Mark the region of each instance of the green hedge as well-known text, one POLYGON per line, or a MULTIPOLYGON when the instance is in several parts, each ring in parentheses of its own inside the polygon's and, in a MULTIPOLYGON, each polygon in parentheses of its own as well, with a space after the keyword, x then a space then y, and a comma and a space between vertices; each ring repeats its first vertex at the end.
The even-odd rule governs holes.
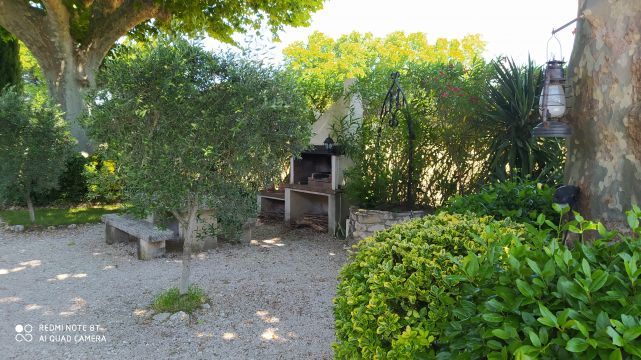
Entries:
MULTIPOLYGON (((451 310, 468 309, 449 323, 438 352, 440 359, 504 359, 509 355, 519 359, 616 359, 641 357, 641 282, 639 228, 640 210, 636 207, 628 213, 628 221, 634 233, 632 237, 607 231, 601 224, 586 221, 576 213, 576 219, 560 228, 540 215, 534 225, 527 225, 526 241, 519 241, 508 247, 503 244, 494 244, 476 258, 479 265, 477 273, 461 279, 457 286, 464 290, 459 301, 451 310), (574 233, 576 247, 568 248, 560 240, 565 230, 574 233), (590 244, 582 239, 586 232, 598 233, 599 239, 590 244)), ((569 210, 555 206, 562 214, 569 210)))
MULTIPOLYGON (((407 359, 411 358, 464 359, 616 359, 641 357, 641 247, 639 222, 641 211, 635 207, 627 216, 634 235, 627 236, 607 231, 601 224, 585 221, 580 215, 561 228, 540 214, 534 224, 526 224, 524 229, 512 224, 495 222, 489 219, 443 213, 392 228, 360 243, 358 252, 342 271, 335 306, 337 342, 334 346, 337 358, 407 359), (565 231, 575 234, 577 247, 569 248, 560 241, 565 231), (601 238, 589 244, 581 239, 586 232, 598 233, 601 238)), ((563 213, 569 210, 556 206, 563 213)))
POLYGON ((441 211, 445 211, 453 213, 463 213, 470 212, 480 216, 490 215, 498 219, 510 218, 518 222, 534 222, 537 216, 542 213, 552 220, 555 214, 552 209, 553 197, 555 189, 547 185, 527 180, 514 180, 512 181, 499 182, 486 186, 476 193, 452 197, 441 211))
POLYGON ((336 322, 337 342, 334 346, 336 357, 347 359, 361 358, 402 359, 425 353, 442 334, 451 316, 450 310, 461 294, 462 289, 452 286, 462 271, 458 262, 468 251, 479 252, 484 250, 483 243, 508 242, 523 231, 522 226, 505 221, 500 222, 488 217, 480 218, 464 215, 442 213, 435 216, 429 216, 393 227, 359 243, 357 252, 350 263, 341 270, 337 296, 334 301, 336 322))

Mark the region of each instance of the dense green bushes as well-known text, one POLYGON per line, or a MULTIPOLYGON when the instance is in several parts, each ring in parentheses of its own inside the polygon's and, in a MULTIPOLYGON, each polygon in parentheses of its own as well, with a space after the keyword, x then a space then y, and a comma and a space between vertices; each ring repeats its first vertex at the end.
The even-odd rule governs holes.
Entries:
POLYGON ((0 92, 0 164, 0 199, 17 194, 22 195, 22 204, 29 208, 31 221, 35 223, 35 215, 33 207, 33 194, 42 193, 59 187, 59 179, 72 152, 73 142, 67 126, 58 107, 50 104, 38 105, 34 104, 31 99, 20 94, 13 88, 8 88, 0 92))
POLYGON ((111 160, 104 159, 100 152, 89 157, 87 164, 84 166, 83 177, 86 183, 87 193, 86 191, 85 199, 91 202, 108 203, 117 203, 122 200, 123 192, 123 181, 118 170, 117 164, 111 160))
MULTIPOLYGON (((488 219, 442 213, 390 229, 360 243, 359 251, 342 271, 335 311, 337 328, 336 358, 373 358, 504 359, 511 358, 524 359, 591 358, 614 359, 641 357, 641 312, 640 226, 641 210, 637 208, 628 213, 628 221, 634 232, 632 237, 606 231, 602 225, 585 221, 580 217, 559 228, 542 215, 537 218, 535 225, 525 224, 526 231, 500 225, 488 219), (602 237, 590 245, 581 241, 572 249, 566 247, 560 239, 565 230, 582 240, 584 231, 597 233, 602 237)), ((563 213, 568 209, 556 207, 563 213)))
MULTIPOLYGON (((39 206, 64 206, 80 204, 87 202, 97 204, 115 204, 122 201, 122 181, 117 170, 116 164, 112 161, 103 159, 98 153, 85 158, 79 153, 73 153, 66 162, 66 166, 58 179, 59 187, 51 189, 33 193, 33 204, 39 206)), ((0 205, 22 205, 24 198, 18 191, 12 189, 0 194, 0 205)))
POLYGON ((529 176, 545 182, 553 183, 561 179, 564 160, 564 141, 559 139, 532 137, 531 131, 540 120, 539 109, 539 97, 543 84, 543 75, 540 66, 536 66, 529 58, 527 64, 519 66, 511 58, 498 58, 492 62, 493 74, 486 85, 487 97, 484 115, 478 118, 477 125, 488 146, 486 150, 488 156, 487 169, 491 179, 504 180, 520 176, 529 176))
POLYGON ((355 87, 363 99, 364 109, 362 125, 354 138, 343 139, 340 134, 333 135, 341 142, 348 144, 347 151, 356 164, 347 173, 346 191, 352 202, 360 206, 387 210, 406 206, 407 200, 408 166, 408 151, 409 141, 407 115, 412 119, 414 138, 413 180, 415 196, 415 208, 434 208, 442 205, 443 201, 456 194, 470 191, 485 179, 484 139, 478 136, 479 131, 473 120, 483 111, 482 98, 485 84, 489 77, 489 67, 480 60, 469 65, 459 63, 407 64, 401 74, 400 82, 408 99, 407 111, 399 112, 399 126, 391 127, 388 119, 381 120, 379 116, 384 99, 391 82, 390 74, 396 68, 380 66, 367 77, 358 82, 355 87))
POLYGON ((499 182, 483 187, 479 192, 463 196, 456 196, 450 199, 442 211, 457 213, 463 213, 470 212, 480 216, 490 215, 497 219, 509 218, 518 222, 534 222, 538 215, 542 213, 550 219, 554 218, 554 212, 552 208, 554 188, 533 181, 519 180, 511 181, 499 182))
POLYGON ((525 240, 511 244, 491 243, 475 258, 479 265, 475 274, 466 274, 456 286, 463 290, 461 298, 452 309, 453 316, 442 340, 439 358, 504 358, 507 353, 519 358, 565 359, 574 358, 586 359, 599 358, 617 359, 641 356, 641 288, 639 264, 641 253, 638 239, 640 210, 636 208, 628 214, 628 220, 635 234, 631 237, 622 236, 619 242, 611 242, 616 233, 607 231, 602 225, 585 221, 580 217, 561 228, 544 228, 552 225, 541 215, 537 221, 537 227, 530 225, 525 240), (558 240, 563 230, 569 230, 582 240, 583 232, 596 231, 602 237, 591 245, 581 242, 573 249, 568 248, 558 240))
POLYGON ((83 174, 85 165, 88 163, 87 159, 79 153, 75 152, 67 159, 65 169, 61 174, 59 180, 59 187, 45 192, 34 194, 34 203, 38 205, 58 205, 77 204, 82 203, 85 199, 88 191, 86 181, 83 174))
MULTIPOLYGON (((338 343, 334 347, 338 358, 378 358, 401 359, 424 353, 430 349, 434 340, 441 338, 451 316, 449 308, 457 301, 462 289, 451 286, 462 273, 458 257, 464 256, 469 252, 481 252, 485 243, 508 242, 523 230, 521 226, 510 222, 498 222, 489 217, 478 218, 465 215, 442 214, 430 216, 391 228, 359 243, 358 251, 350 263, 343 268, 335 304, 336 327, 338 343)), ((464 267, 471 271, 472 263, 464 267)))

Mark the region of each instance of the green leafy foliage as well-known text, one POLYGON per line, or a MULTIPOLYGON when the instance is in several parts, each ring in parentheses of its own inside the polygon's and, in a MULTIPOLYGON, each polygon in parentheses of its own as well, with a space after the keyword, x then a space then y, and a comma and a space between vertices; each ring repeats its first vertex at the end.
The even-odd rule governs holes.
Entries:
POLYGON ((95 153, 90 158, 87 164, 84 166, 83 173, 86 180, 87 192, 86 199, 92 202, 109 203, 117 203, 122 200, 123 190, 123 181, 120 175, 116 162, 111 160, 105 160, 100 153, 95 153))
POLYGON ((354 159, 355 166, 347 172, 347 193, 354 203, 369 208, 392 209, 405 206, 407 195, 407 177, 409 136, 407 127, 408 116, 411 117, 415 134, 414 145, 414 176, 416 208, 435 208, 452 195, 469 191, 484 178, 484 159, 480 150, 484 148, 484 142, 477 136, 478 130, 475 126, 475 117, 481 113, 483 90, 489 74, 489 68, 484 62, 478 61, 469 66, 460 63, 406 64, 407 68, 401 72, 400 82, 408 99, 408 108, 399 116, 400 124, 396 127, 389 126, 388 119, 380 121, 380 110, 391 82, 390 75, 395 68, 381 65, 367 77, 357 83, 356 89, 363 99, 364 111, 362 126, 353 139, 346 139, 351 145, 347 154, 354 159))
MULTIPOLYGON (((144 21, 131 29, 126 29, 134 38, 142 39, 148 35, 170 30, 186 33, 193 35, 204 32, 213 37, 232 43, 232 33, 259 29, 262 24, 266 24, 272 32, 281 30, 284 25, 296 26, 307 25, 312 12, 319 10, 322 6, 322 0, 287 1, 274 0, 242 1, 227 1, 223 2, 211 0, 183 1, 176 0, 133 2, 120 2, 105 4, 101 2, 74 0, 62 1, 69 13, 69 31, 75 42, 87 46, 101 30, 109 30, 99 28, 119 17, 142 17, 144 21)), ((29 2, 33 11, 40 11, 46 16, 45 6, 41 0, 29 2)))
POLYGON ((15 86, 19 88, 21 84, 20 47, 18 40, 5 30, 4 28, 0 27, 0 91, 9 86, 15 86))
MULTIPOLYGON (((439 357, 456 359, 505 358, 504 353, 519 359, 615 359, 641 357, 641 311, 639 293, 639 260, 641 256, 638 227, 631 237, 609 232, 599 223, 587 222, 577 213, 574 220, 562 226, 551 224, 544 216, 540 216, 535 225, 527 225, 526 238, 511 244, 492 243, 479 258, 479 276, 472 278, 466 276, 461 282, 461 300, 451 310, 456 311, 469 302, 475 304, 466 318, 453 318, 441 341, 439 357), (567 248, 559 239, 564 231, 574 233, 581 241, 585 232, 599 232, 600 238, 592 243, 578 242, 574 248, 567 248), (501 322, 489 321, 500 315, 501 322), (619 241, 611 242, 616 235, 619 241)), ((628 218, 638 221, 641 211, 637 207, 628 213, 628 218)), ((566 208, 559 207, 560 212, 567 212, 566 208)))
POLYGON ((559 179, 563 166, 564 156, 563 141, 551 138, 545 139, 531 137, 531 131, 539 121, 538 101, 542 86, 542 69, 529 60, 525 66, 517 66, 513 60, 505 58, 500 58, 492 62, 494 70, 494 75, 488 82, 488 88, 489 98, 487 104, 486 115, 480 118, 479 127, 483 130, 490 145, 487 150, 489 155, 489 170, 494 179, 503 180, 517 176, 531 176, 542 181, 553 181, 559 179))
POLYGON ((34 56, 24 44, 20 42, 20 60, 22 72, 22 90, 26 96, 28 96, 35 106, 39 106, 50 101, 48 93, 47 84, 43 72, 34 56))
POLYGON ((280 176, 281 166, 291 154, 299 152, 307 143, 309 132, 304 100, 295 90, 293 83, 281 72, 275 69, 233 54, 212 54, 181 39, 161 39, 158 43, 107 62, 101 75, 103 86, 90 103, 91 111, 87 120, 94 137, 105 148, 105 158, 115 161, 124 184, 124 199, 141 209, 160 214, 168 212, 178 216, 195 207, 215 210, 218 218, 219 231, 232 236, 255 211, 255 194, 258 188, 280 176))
MULTIPOLYGON (((464 240, 449 242, 449 248, 431 247, 436 253, 425 253, 421 240, 425 231, 449 234, 441 229, 460 225, 460 215, 439 214, 436 218, 445 221, 443 225, 416 229, 421 222, 429 223, 432 217, 398 226, 362 242, 351 263, 342 270, 336 306, 337 342, 335 349, 338 358, 373 358, 500 359, 617 359, 641 357, 641 268, 640 227, 641 210, 636 206, 626 214, 633 231, 629 236, 606 230, 602 224, 587 221, 578 214, 566 224, 556 225, 541 214, 534 224, 526 224, 525 229, 500 236, 491 223, 482 224, 483 234, 473 231, 455 231, 464 240), (577 236, 575 248, 566 247, 561 240, 566 231, 577 236), (582 237, 589 232, 600 235, 596 241, 587 244, 582 237), (413 324, 408 324, 408 308, 418 312, 413 324), (439 263, 448 258, 446 270, 432 266, 439 263), (434 297, 444 304, 439 307, 434 297), (408 336, 421 330, 420 335, 408 336)), ((486 220, 467 217, 467 226, 474 228, 486 220)), ((568 212, 568 207, 556 206, 561 215, 568 212)))
MULTIPOLYGON (((87 163, 87 159, 79 153, 72 152, 69 156, 59 177, 57 187, 45 190, 32 192, 32 199, 35 206, 65 206, 81 204, 87 200, 88 191, 87 184, 87 180, 84 174, 84 167, 87 163)), ((5 193, 1 201, 8 205, 19 205, 24 204, 24 196, 17 188, 13 187, 5 193)), ((37 104, 37 99, 32 101, 37 104)))
POLYGON ((478 192, 472 194, 452 197, 441 210, 454 213, 463 213, 470 212, 480 216, 492 216, 497 219, 509 218, 514 221, 524 223, 536 221, 539 214, 543 214, 549 219, 554 219, 555 212, 552 207, 554 188, 534 181, 516 179, 510 181, 498 182, 485 186, 478 192))
POLYGON ((88 191, 86 178, 84 175, 84 168, 88 161, 81 153, 73 152, 68 159, 64 168, 65 169, 59 177, 59 187, 40 193, 34 194, 34 203, 37 205, 60 205, 79 204, 87 200, 88 191))
POLYGON ((343 80, 354 78, 364 79, 375 75, 380 69, 384 69, 384 87, 388 86, 389 72, 405 68, 409 64, 425 64, 457 62, 471 65, 475 58, 480 57, 485 47, 480 35, 467 35, 460 39, 437 39, 434 44, 429 43, 425 33, 406 34, 399 31, 388 34, 383 38, 375 37, 370 33, 353 32, 334 39, 320 32, 315 32, 309 36, 306 42, 294 42, 284 50, 286 68, 295 78, 306 97, 311 108, 318 112, 323 112, 343 94, 343 80))
POLYGON ((58 187, 61 174, 65 171, 67 162, 71 155, 74 143, 58 108, 50 105, 35 106, 26 98, 10 88, 0 94, 0 145, 0 197, 5 198, 13 196, 17 193, 21 195, 23 200, 31 204, 33 193, 42 193, 58 187))
MULTIPOLYGON (((341 271, 337 295, 334 301, 335 309, 337 342, 334 346, 336 357, 344 359, 366 358, 397 359, 419 358, 429 353, 443 333, 452 317, 451 307, 456 304, 464 290, 457 286, 467 275, 471 278, 481 277, 479 266, 479 258, 487 244, 504 243, 514 240, 523 230, 520 225, 506 221, 495 221, 490 217, 486 217, 441 213, 396 226, 361 241, 357 246, 357 252, 341 271)), ((457 310, 456 315, 464 316, 472 310, 474 303, 468 303, 469 309, 462 308, 457 310)), ((491 321, 501 321, 497 316, 491 321)))
POLYGON ((182 311, 190 314, 209 300, 204 292, 201 288, 195 286, 191 286, 186 294, 180 295, 178 288, 171 288, 157 295, 151 307, 158 313, 166 312, 171 313, 182 311))

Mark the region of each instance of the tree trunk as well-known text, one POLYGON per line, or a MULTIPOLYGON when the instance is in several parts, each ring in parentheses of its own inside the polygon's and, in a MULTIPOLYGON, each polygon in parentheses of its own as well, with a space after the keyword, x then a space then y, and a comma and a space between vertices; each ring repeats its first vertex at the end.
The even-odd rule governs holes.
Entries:
POLYGON ((565 173, 566 183, 580 187, 579 211, 590 219, 599 220, 611 228, 624 229, 625 219, 624 213, 641 200, 641 0, 604 1, 600 0, 579 0, 579 14, 585 17, 578 21, 576 36, 568 74, 574 97, 574 103, 568 118, 575 134, 569 139, 565 173))
POLYGON ((35 211, 32 200, 30 191, 25 192, 25 199, 27 203, 27 205, 30 221, 33 225, 36 221, 35 216, 35 211))
MULTIPOLYGON (((179 289, 181 295, 187 294, 190 285, 191 263, 192 246, 195 238, 195 230, 197 226, 197 221, 198 205, 192 205, 188 211, 188 219, 182 224, 186 224, 183 246, 182 263, 182 271, 179 289)), ((181 215, 176 213, 173 215, 178 219, 180 219, 181 215)))
POLYGON ((78 141, 78 150, 90 151, 91 147, 84 129, 77 120, 83 109, 83 99, 85 90, 95 86, 95 74, 103 59, 115 42, 135 26, 159 15, 170 16, 160 11, 160 2, 152 0, 137 0, 102 2, 85 1, 86 13, 91 13, 91 19, 83 37, 79 39, 72 36, 72 29, 77 22, 78 11, 69 11, 68 4, 59 0, 46 0, 35 2, 19 0, 0 0, 0 25, 6 29, 25 44, 37 60, 46 78, 50 94, 54 100, 60 103, 73 134, 78 141))
POLYGON ((97 69, 90 66, 82 61, 82 57, 77 55, 72 52, 65 55, 63 59, 46 65, 41 64, 42 69, 47 81, 49 92, 54 100, 60 104, 63 111, 65 119, 68 123, 72 134, 77 140, 77 149, 81 151, 91 152, 92 150, 88 137, 84 128, 79 122, 79 118, 84 108, 84 97, 92 85, 95 86, 95 82, 94 75, 97 69))

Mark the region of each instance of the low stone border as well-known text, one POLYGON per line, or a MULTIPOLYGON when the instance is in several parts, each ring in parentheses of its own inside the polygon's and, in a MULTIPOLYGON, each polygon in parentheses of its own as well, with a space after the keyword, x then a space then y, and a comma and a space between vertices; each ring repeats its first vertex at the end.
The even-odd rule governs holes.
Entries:
POLYGON ((426 215, 424 211, 405 212, 395 212, 363 209, 355 207, 350 207, 350 216, 348 222, 348 232, 347 237, 350 243, 355 243, 364 238, 371 236, 375 233, 390 227, 393 225, 407 221, 416 218, 426 215))

